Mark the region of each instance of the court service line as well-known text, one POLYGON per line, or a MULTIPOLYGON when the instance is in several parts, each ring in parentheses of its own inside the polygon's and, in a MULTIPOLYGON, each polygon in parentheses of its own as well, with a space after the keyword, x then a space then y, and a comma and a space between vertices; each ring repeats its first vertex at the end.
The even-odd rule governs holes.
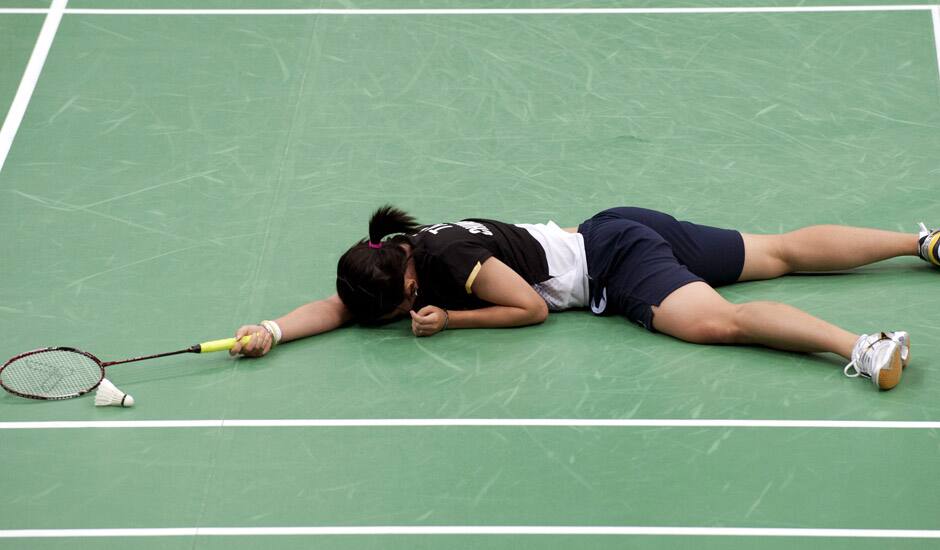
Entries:
POLYGON ((178 420, 76 421, 44 421, 0 422, 0 430, 143 428, 424 428, 449 427, 522 427, 526 428, 547 427, 620 428, 774 428, 827 429, 940 429, 940 421, 860 421, 838 420, 762 420, 708 419, 492 419, 464 419, 458 418, 412 419, 402 418, 398 419, 224 419, 178 420))
POLYGON ((43 24, 12 103, 0 131, 0 172, 1 172, 15 136, 19 128, 43 67, 67 5, 68 0, 53 0, 43 24))
MULTIPOLYGON (((155 8, 75 8, 65 10, 69 14, 94 15, 563 15, 586 14, 711 14, 734 13, 790 13, 924 11, 931 9, 931 5, 915 4, 909 5, 803 6, 728 7, 626 8, 459 8, 447 9, 409 8, 393 9, 383 8, 373 9, 281 8, 243 9, 155 8)), ((37 9, 11 8, 0 9, 0 13, 41 13, 46 10, 37 9)))
POLYGON ((0 538, 80 538, 103 537, 175 537, 214 536, 291 536, 442 535, 608 535, 763 537, 784 537, 805 538, 810 537, 849 538, 940 539, 940 531, 934 530, 768 528, 613 526, 378 526, 332 527, 214 527, 91 529, 50 529, 0 530, 0 538))

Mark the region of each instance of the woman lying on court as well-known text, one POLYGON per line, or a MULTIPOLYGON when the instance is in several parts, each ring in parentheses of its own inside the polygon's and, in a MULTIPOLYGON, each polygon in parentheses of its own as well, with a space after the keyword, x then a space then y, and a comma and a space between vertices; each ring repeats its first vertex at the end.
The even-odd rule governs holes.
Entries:
POLYGON ((248 345, 236 345, 232 353, 260 357, 278 343, 330 331, 352 321, 369 326, 410 316, 415 336, 430 336, 445 329, 524 326, 544 322, 549 312, 587 306, 597 315, 622 315, 652 331, 658 331, 692 343, 759 345, 796 352, 833 352, 849 361, 844 371, 847 376, 869 378, 877 388, 890 389, 898 383, 909 358, 910 340, 906 332, 852 333, 790 306, 773 302, 728 303, 714 288, 736 282, 775 278, 791 272, 844 270, 899 256, 914 255, 940 266, 940 230, 929 231, 922 225, 919 235, 843 226, 814 226, 779 235, 756 235, 684 222, 657 211, 628 207, 606 209, 575 228, 563 229, 554 224, 508 224, 483 218, 421 226, 403 212, 387 205, 374 213, 369 224, 369 238, 354 245, 338 260, 337 295, 303 305, 279 319, 239 328, 235 336, 253 335, 248 345))

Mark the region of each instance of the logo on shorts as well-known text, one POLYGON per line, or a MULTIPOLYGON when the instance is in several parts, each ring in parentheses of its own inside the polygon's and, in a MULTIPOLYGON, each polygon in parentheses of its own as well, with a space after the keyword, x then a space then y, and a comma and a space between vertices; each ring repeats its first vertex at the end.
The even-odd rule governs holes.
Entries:
POLYGON ((599 315, 603 314, 607 307, 607 303, 606 286, 602 291, 600 301, 593 300, 591 304, 591 309, 594 314, 599 315))

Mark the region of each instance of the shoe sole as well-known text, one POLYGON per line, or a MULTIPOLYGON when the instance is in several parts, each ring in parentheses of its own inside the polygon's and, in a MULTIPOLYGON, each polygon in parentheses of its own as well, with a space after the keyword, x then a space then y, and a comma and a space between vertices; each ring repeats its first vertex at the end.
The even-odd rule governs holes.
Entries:
POLYGON ((910 350, 911 340, 910 335, 907 335, 905 339, 904 344, 901 348, 901 353, 902 369, 906 368, 910 361, 910 350))
POLYGON ((910 361, 910 351, 911 339, 909 334, 902 331, 894 334, 904 333, 904 337, 890 338, 894 341, 898 343, 901 355, 901 363, 902 369, 906 369, 910 361))
POLYGON ((894 351, 890 362, 887 368, 883 368, 878 371, 876 379, 876 385, 882 390, 889 390, 893 388, 900 382, 903 370, 900 350, 901 346, 897 346, 894 351))

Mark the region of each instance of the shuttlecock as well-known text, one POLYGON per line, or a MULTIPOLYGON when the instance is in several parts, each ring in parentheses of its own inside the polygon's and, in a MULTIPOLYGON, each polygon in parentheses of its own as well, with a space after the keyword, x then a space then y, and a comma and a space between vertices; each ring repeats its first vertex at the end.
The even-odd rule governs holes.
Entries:
POLYGON ((132 396, 123 392, 107 379, 102 379, 95 394, 95 406, 111 406, 130 407, 134 405, 134 400, 132 396))

